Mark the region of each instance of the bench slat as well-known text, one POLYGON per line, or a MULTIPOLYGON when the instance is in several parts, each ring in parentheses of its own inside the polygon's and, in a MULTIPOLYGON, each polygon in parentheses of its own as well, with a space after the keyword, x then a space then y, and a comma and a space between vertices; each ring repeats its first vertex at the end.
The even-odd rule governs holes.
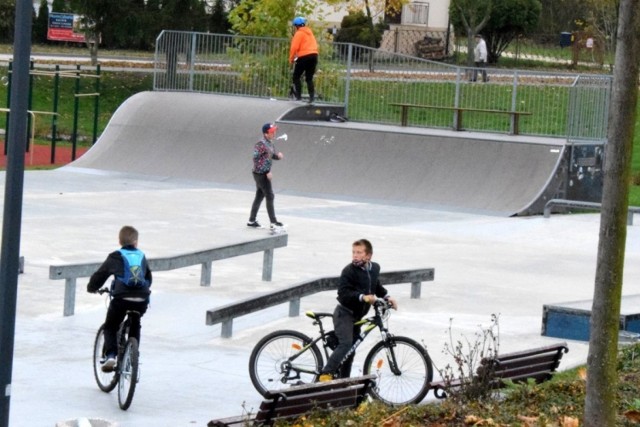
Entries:
POLYGON ((463 112, 473 112, 499 114, 508 114, 511 119, 511 133, 515 135, 519 135, 519 120, 521 115, 532 115, 532 112, 490 109, 470 108, 450 106, 441 106, 425 105, 406 103, 389 103, 389 105, 394 106, 401 107, 401 126, 408 126, 408 112, 409 108, 436 109, 454 111, 454 120, 453 129, 457 131, 463 130, 462 123, 463 112))
POLYGON ((349 378, 317 383, 299 385, 285 389, 268 391, 255 416, 256 417, 242 416, 212 420, 208 423, 208 427, 217 427, 241 425, 252 425, 256 423, 262 425, 271 425, 275 419, 297 418, 315 409, 337 410, 356 407, 364 400, 375 381, 376 376, 372 374, 360 377, 349 378))
POLYGON ((352 385, 365 384, 375 380, 376 376, 372 374, 364 376, 351 378, 339 379, 323 382, 304 384, 280 390, 269 390, 265 395, 265 399, 273 399, 282 395, 289 397, 304 394, 319 392, 326 390, 330 390, 348 387, 352 385))
POLYGON ((277 403, 274 410, 270 402, 263 402, 259 410, 256 415, 256 421, 271 419, 286 418, 291 418, 303 415, 315 409, 344 409, 356 406, 362 399, 367 389, 364 384, 337 390, 329 390, 319 393, 315 393, 307 395, 300 395, 292 398, 282 399, 277 403))
MULTIPOLYGON (((488 369, 491 365, 495 369, 491 387, 496 388, 504 387, 504 380, 510 380, 514 382, 523 382, 530 378, 539 383, 550 379, 558 367, 564 353, 568 352, 567 344, 564 342, 555 345, 501 355, 491 359, 483 359, 478 370, 480 376, 483 369, 488 369)), ((431 387, 434 391, 434 395, 438 398, 445 398, 447 386, 454 389, 462 386, 462 382, 458 379, 456 379, 447 384, 443 381, 431 383, 431 387)))

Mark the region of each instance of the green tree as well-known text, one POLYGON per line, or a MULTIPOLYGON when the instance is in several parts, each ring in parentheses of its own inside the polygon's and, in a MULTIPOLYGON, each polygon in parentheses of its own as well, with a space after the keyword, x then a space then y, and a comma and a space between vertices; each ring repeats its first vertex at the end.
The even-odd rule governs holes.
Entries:
POLYGON ((348 5, 350 12, 358 12, 364 10, 365 14, 368 19, 369 31, 370 41, 364 44, 368 46, 376 46, 376 30, 374 22, 381 21, 384 14, 393 15, 400 14, 404 5, 409 3, 411 0, 325 0, 328 5, 337 5, 343 3, 349 4, 348 5))
POLYGON ((616 426, 617 362, 619 328, 626 239, 626 221, 628 210, 628 197, 633 141, 637 107, 640 54, 640 3, 636 0, 621 0, 620 5, 611 103, 605 155, 604 183, 594 293, 590 322, 589 354, 587 360, 587 377, 584 422, 585 427, 616 426))
POLYGON ((47 37, 49 16, 49 11, 47 3, 47 0, 41 0, 37 16, 34 23, 32 28, 33 32, 33 42, 42 43, 48 43, 47 37))
POLYGON ((147 49, 154 46, 157 37, 163 28, 163 25, 161 21, 161 0, 147 0, 144 7, 144 13, 142 19, 142 26, 144 30, 144 43, 147 49))
POLYGON ((537 0, 493 0, 493 6, 490 18, 482 32, 487 44, 488 56, 488 63, 496 63, 502 53, 516 37, 530 33, 536 28, 541 10, 541 3, 537 0))
POLYGON ((231 25, 228 19, 228 14, 225 8, 225 0, 216 0, 212 8, 211 14, 209 22, 209 30, 211 33, 224 34, 229 34, 231 27, 231 25))
POLYGON ((585 0, 540 0, 542 8, 537 26, 534 32, 542 34, 551 34, 556 41, 560 32, 570 32, 576 29, 576 21, 584 21, 586 18, 585 0))
POLYGON ((15 0, 0 0, 0 41, 7 43, 12 43, 14 35, 15 7, 15 0))
POLYGON ((52 12, 62 13, 66 13, 71 11, 71 10, 68 4, 68 1, 64 0, 53 0, 52 5, 52 12))
POLYGON ((98 48, 100 43, 107 48, 114 47, 114 27, 117 21, 126 16, 124 4, 128 0, 70 0, 71 7, 74 12, 82 17, 82 23, 85 29, 85 36, 87 45, 90 51, 91 59, 93 65, 97 65, 98 48))
POLYGON ((243 35, 277 37, 288 37, 291 33, 291 22, 294 17, 296 9, 296 0, 242 0, 229 14, 229 20, 235 33, 243 35))
POLYGON ((163 24, 163 29, 169 30, 192 31, 206 31, 207 27, 206 5, 204 0, 164 0, 161 4, 161 21, 163 24))
POLYGON ((379 47, 384 29, 384 24, 373 25, 374 35, 371 34, 371 19, 365 15, 363 11, 351 12, 342 18, 341 26, 336 35, 334 41, 344 43, 351 43, 374 47, 375 48, 379 47))
POLYGON ((619 0, 586 0, 585 4, 588 11, 585 20, 600 38, 605 41, 607 50, 612 53, 615 49, 615 38, 617 30, 619 0))
POLYGON ((463 34, 467 36, 467 66, 474 66, 474 58, 473 54, 474 46, 474 37, 483 29, 490 19, 493 6, 494 0, 451 0, 449 12, 451 21, 458 34, 463 34))

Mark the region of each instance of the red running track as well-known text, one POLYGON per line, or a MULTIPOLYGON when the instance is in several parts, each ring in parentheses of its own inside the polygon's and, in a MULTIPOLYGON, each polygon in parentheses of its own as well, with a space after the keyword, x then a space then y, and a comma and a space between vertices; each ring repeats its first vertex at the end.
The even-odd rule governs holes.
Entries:
MULTIPOLYGON (((57 143, 55 151, 55 162, 51 164, 51 146, 35 144, 31 147, 30 151, 25 153, 25 167, 48 166, 59 166, 69 164, 72 160, 72 148, 70 143, 57 143)), ((7 163, 7 156, 4 149, 4 142, 0 142, 1 151, 0 154, 0 169, 4 170, 7 163)), ((83 147, 76 147, 76 159, 78 158, 87 151, 89 147, 83 147)))

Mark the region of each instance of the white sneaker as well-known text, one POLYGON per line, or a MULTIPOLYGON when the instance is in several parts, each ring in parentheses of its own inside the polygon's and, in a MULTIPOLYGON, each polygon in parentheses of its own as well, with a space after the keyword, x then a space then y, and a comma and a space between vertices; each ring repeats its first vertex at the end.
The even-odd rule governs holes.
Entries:
POLYGON ((104 362, 101 367, 101 370, 106 373, 113 372, 114 369, 116 365, 116 360, 115 356, 108 356, 104 362))

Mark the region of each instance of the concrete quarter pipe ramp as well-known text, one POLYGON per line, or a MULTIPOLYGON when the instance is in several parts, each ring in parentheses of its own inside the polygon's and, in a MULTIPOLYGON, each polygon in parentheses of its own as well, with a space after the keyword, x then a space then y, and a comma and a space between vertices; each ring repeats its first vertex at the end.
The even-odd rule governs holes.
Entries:
POLYGON ((328 121, 330 106, 304 106, 293 102, 192 93, 144 92, 127 99, 117 110, 97 143, 85 155, 67 167, 149 175, 166 179, 181 179, 207 181, 253 189, 251 173, 251 156, 254 143, 259 139, 261 124, 277 120, 280 134, 288 133, 288 141, 277 141, 278 150, 284 152, 285 159, 274 166, 276 192, 419 206, 504 216, 541 213, 545 202, 556 194, 562 182, 559 170, 566 161, 565 141, 556 139, 454 132, 348 122, 336 123, 328 121))

